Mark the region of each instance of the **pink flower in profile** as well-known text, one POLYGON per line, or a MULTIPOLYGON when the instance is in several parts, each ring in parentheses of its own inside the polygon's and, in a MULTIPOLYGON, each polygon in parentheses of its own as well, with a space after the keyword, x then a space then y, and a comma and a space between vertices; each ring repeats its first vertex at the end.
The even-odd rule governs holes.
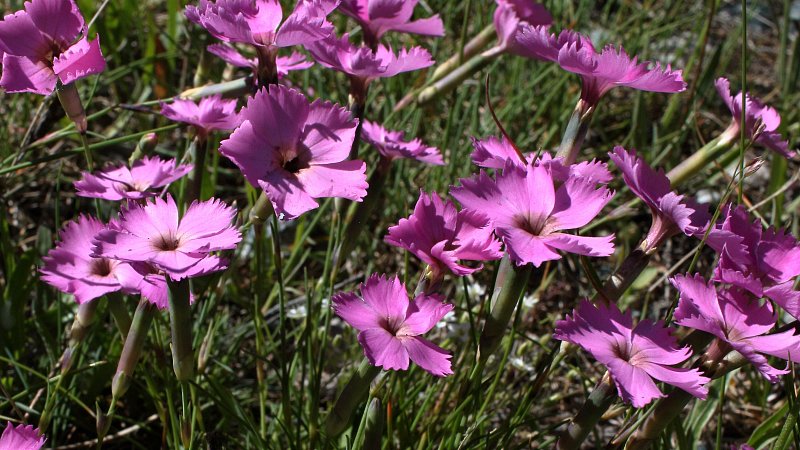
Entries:
POLYGON ((441 153, 436 147, 431 147, 426 145, 419 139, 414 139, 410 141, 404 141, 404 131, 398 131, 388 130, 376 123, 368 121, 363 121, 362 132, 361 138, 366 142, 376 148, 383 157, 392 160, 406 158, 434 165, 444 165, 441 153))
POLYGON ((332 299, 334 312, 359 332, 358 339, 364 349, 364 353, 372 365, 388 370, 408 370, 409 359, 431 374, 441 377, 452 374, 450 353, 419 336, 429 331, 449 312, 453 309, 453 305, 444 303, 439 295, 429 295, 421 294, 410 302, 405 285, 396 277, 392 279, 374 274, 365 282, 360 285, 360 297, 354 292, 335 294, 332 299))
MULTIPOLYGON (((634 194, 644 201, 651 211, 652 217, 652 224, 644 242, 645 252, 649 252, 654 250, 670 237, 680 233, 690 236, 703 236, 710 219, 707 208, 696 203, 693 199, 676 194, 671 188, 669 180, 662 170, 655 171, 641 158, 633 150, 629 152, 618 145, 609 155, 611 159, 623 173, 623 179, 634 194)), ((714 240, 723 236, 717 234, 709 235, 709 240, 714 240)))
POLYGON ((114 201, 126 200, 139 200, 156 195, 153 189, 164 187, 175 181, 190 172, 193 166, 189 164, 176 166, 175 159, 163 160, 157 157, 145 157, 135 162, 129 169, 126 165, 108 167, 95 173, 83 172, 81 179, 74 184, 79 196, 97 198, 114 201))
POLYGON ((581 346, 608 369, 622 399, 637 408, 643 407, 655 399, 664 397, 654 380, 661 381, 679 388, 698 398, 705 399, 709 391, 705 385, 710 380, 697 369, 674 367, 688 359, 692 355, 689 347, 680 348, 670 328, 665 327, 662 321, 641 320, 634 328, 631 312, 621 313, 616 305, 593 306, 588 300, 583 300, 572 316, 557 322, 554 338, 581 346))
MULTIPOLYGON (((533 164, 546 166, 551 171, 554 180, 562 182, 571 177, 581 177, 589 179, 598 184, 605 184, 611 181, 613 177, 606 164, 598 160, 585 161, 567 166, 563 164, 563 158, 553 158, 549 152, 543 150, 533 164)), ((525 165, 511 143, 504 137, 499 138, 492 136, 482 139, 472 138, 473 151, 471 157, 473 163, 480 167, 494 169, 503 169, 508 162, 523 169, 525 165)), ((523 155, 528 162, 536 157, 535 153, 527 153, 523 155)))
POLYGON ((244 121, 220 147, 220 152, 234 162, 251 184, 264 190, 277 213, 285 219, 293 219, 308 211, 318 207, 317 198, 340 197, 360 202, 366 194, 366 164, 359 160, 347 160, 354 139, 357 122, 351 119, 348 110, 330 103, 317 100, 310 104, 302 92, 282 86, 274 86, 268 90, 262 89, 251 98, 242 112, 244 121))
POLYGON ((204 135, 216 130, 227 131, 234 129, 242 122, 236 110, 237 99, 223 99, 220 93, 209 97, 204 97, 197 103, 189 99, 176 99, 170 103, 161 102, 161 114, 172 121, 184 123, 191 125, 200 133, 204 135))
POLYGON ((0 48, 4 54, 2 61, 2 75, 0 85, 7 92, 29 92, 43 95, 47 95, 53 92, 57 83, 68 84, 84 77, 102 72, 106 65, 100 49, 99 38, 89 42, 84 20, 74 0, 33 0, 25 3, 24 9, 8 15, 0 22, 0 48))
POLYGON ((481 261, 495 260, 501 258, 500 242, 495 239, 488 218, 479 212, 469 211, 458 211, 451 201, 444 202, 435 191, 430 196, 421 191, 413 213, 406 219, 400 219, 399 223, 389 228, 385 241, 390 244, 408 250, 430 266, 437 276, 447 270, 459 276, 470 274, 481 269, 482 263, 475 267, 469 267, 459 263, 460 260, 481 261))
POLYGON ((73 295, 78 303, 85 303, 108 293, 120 291, 131 293, 138 292, 143 278, 138 272, 127 263, 103 257, 93 257, 92 252, 92 238, 109 228, 97 219, 87 216, 80 216, 77 220, 66 224, 59 234, 59 243, 43 259, 44 264, 40 269, 42 280, 63 292, 73 295))
MULTIPOLYGON (((208 51, 226 62, 236 67, 251 68, 254 72, 258 71, 259 62, 257 57, 249 57, 245 56, 232 46, 225 44, 213 44, 206 47, 208 51)), ((292 52, 290 56, 277 56, 276 61, 278 78, 281 78, 287 75, 289 71, 303 70, 313 66, 313 61, 307 61, 305 55, 298 52, 292 52)))
POLYGON ((531 0, 496 0, 497 6, 493 17, 493 21, 499 42, 497 46, 499 51, 507 51, 513 43, 516 35, 520 27, 524 25, 550 25, 552 22, 552 17, 548 10, 542 5, 531 0))
POLYGON ((665 69, 657 62, 652 69, 649 62, 638 63, 636 57, 632 58, 621 47, 617 48, 610 44, 598 53, 589 38, 570 30, 562 30, 558 36, 550 34, 547 26, 536 26, 526 25, 520 29, 510 50, 518 55, 557 63, 563 69, 580 75, 582 79, 581 99, 591 105, 596 105, 601 97, 611 89, 617 86, 625 86, 644 91, 673 93, 685 90, 687 84, 683 81, 680 69, 673 71, 669 65, 665 69))
POLYGON ((235 248, 242 236, 231 223, 237 211, 215 198, 204 202, 193 202, 179 220, 177 205, 169 194, 165 200, 159 198, 141 205, 134 205, 121 213, 116 227, 101 232, 94 238, 94 256, 115 259, 132 263, 148 263, 174 280, 199 276, 225 269, 228 263, 210 252, 235 248))
MULTIPOLYGON (((745 132, 752 140, 759 126, 763 127, 754 141, 764 146, 787 158, 793 157, 797 152, 788 149, 789 143, 776 131, 780 124, 781 120, 780 116, 774 108, 764 104, 757 98, 744 94, 745 110, 745 132)), ((743 95, 741 91, 733 98, 731 94, 730 83, 726 78, 718 78, 715 82, 716 88, 732 115, 732 121, 723 134, 723 138, 731 140, 737 139, 741 130, 742 100, 743 95)))
POLYGON ((789 370, 783 370, 772 367, 764 355, 772 356, 786 360, 797 361, 800 356, 800 335, 795 335, 793 329, 779 333, 767 334, 776 324, 777 317, 768 302, 760 306, 758 299, 752 298, 740 289, 732 288, 717 291, 711 282, 707 283, 700 275, 690 276, 677 275, 670 280, 680 292, 679 302, 674 314, 674 319, 677 324, 712 334, 738 352, 754 365, 766 379, 773 383, 778 381, 780 375, 786 374, 789 370))
POLYGON ((343 0, 339 6, 338 10, 356 20, 361 27, 365 43, 371 48, 376 48, 380 39, 386 32, 393 31, 430 36, 444 36, 444 25, 438 14, 428 18, 411 21, 411 16, 419 0, 343 0))
POLYGON ((11 422, 7 422, 7 425, 0 437, 0 450, 38 450, 42 448, 47 439, 39 434, 39 429, 35 428, 31 425, 19 425, 15 427, 11 422))
POLYGON ((497 235, 502 239, 511 258, 518 266, 530 263, 537 267, 546 261, 560 259, 559 250, 589 256, 609 256, 614 252, 613 235, 601 237, 590 237, 568 234, 563 231, 582 227, 589 223, 613 197, 613 192, 604 187, 596 188, 595 181, 582 177, 570 177, 556 188, 551 170, 542 165, 529 165, 523 168, 508 163, 494 180, 482 172, 477 176, 470 179, 462 179, 462 186, 451 188, 451 194, 467 210, 479 212, 488 216, 497 235))

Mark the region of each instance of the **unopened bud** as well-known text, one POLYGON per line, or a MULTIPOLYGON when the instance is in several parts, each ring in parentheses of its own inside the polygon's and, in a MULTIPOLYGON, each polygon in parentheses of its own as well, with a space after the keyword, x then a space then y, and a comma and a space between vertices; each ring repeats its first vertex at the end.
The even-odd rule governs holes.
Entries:
POLYGON ((129 164, 131 164, 144 156, 149 154, 153 152, 158 142, 158 136, 154 133, 147 133, 140 138, 138 142, 134 151, 129 158, 129 164))

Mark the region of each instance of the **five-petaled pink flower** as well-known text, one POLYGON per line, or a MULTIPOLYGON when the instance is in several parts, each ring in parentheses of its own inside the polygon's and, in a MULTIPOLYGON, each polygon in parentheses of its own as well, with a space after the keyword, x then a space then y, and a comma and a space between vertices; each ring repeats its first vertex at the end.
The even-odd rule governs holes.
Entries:
POLYGON ((179 220, 177 205, 169 194, 166 199, 157 198, 142 205, 134 205, 121 213, 116 227, 101 232, 94 238, 94 256, 110 258, 133 263, 147 263, 164 272, 173 280, 199 276, 225 269, 228 262, 210 252, 235 248, 242 236, 231 223, 237 211, 215 198, 204 202, 193 202, 179 220))
POLYGON ((356 20, 361 27, 365 43, 371 48, 376 49, 381 37, 389 31, 393 31, 430 36, 444 36, 444 24, 438 14, 428 18, 411 21, 411 16, 419 0, 343 0, 339 6, 338 10, 356 20))
POLYGON ((482 263, 476 267, 470 267, 460 264, 459 260, 483 261, 499 259, 502 255, 500 248, 500 242, 495 239, 488 218, 480 212, 472 211, 458 211, 451 201, 444 202, 434 191, 430 196, 421 191, 413 214, 406 219, 400 219, 398 224, 389 228, 389 232, 385 239, 387 243, 406 249, 428 264, 437 276, 448 270, 459 276, 470 274, 482 268, 482 263))
POLYGON ((429 295, 421 294, 410 302, 405 285, 396 277, 392 279, 374 274, 360 286, 360 297, 354 292, 335 294, 332 299, 334 311, 349 324, 359 331, 358 339, 370 364, 389 370, 408 370, 409 360, 436 376, 445 376, 453 373, 451 367, 451 354, 420 336, 433 328, 437 322, 453 309, 453 305, 443 303, 443 299, 438 295, 429 295))
MULTIPOLYGON (((780 114, 773 108, 764 104, 757 98, 745 94, 745 131, 752 140, 757 130, 761 131, 756 137, 755 142, 760 144, 778 153, 787 158, 793 157, 797 152, 788 149, 789 143, 777 131, 781 121, 780 114), (758 130, 761 125, 763 129, 758 130)), ((742 105, 742 91, 732 98, 729 81, 725 78, 718 78, 715 83, 716 88, 732 115, 731 123, 722 135, 723 139, 733 140, 738 139, 741 127, 742 105)))
POLYGON ((387 130, 377 123, 367 121, 363 121, 362 132, 361 138, 366 142, 376 148, 383 157, 392 160, 405 158, 412 159, 422 162, 435 165, 444 165, 442 155, 436 147, 432 147, 425 145, 419 138, 408 141, 404 141, 404 131, 387 130))
POLYGON ((25 425, 21 424, 15 427, 11 422, 7 422, 7 425, 0 437, 0 450, 38 450, 42 448, 46 441, 45 437, 39 435, 39 430, 31 425, 25 425))
POLYGON ((161 114, 172 121, 185 123, 193 126, 198 133, 205 135, 215 130, 227 131, 235 129, 241 122, 239 115, 236 111, 237 99, 222 99, 221 93, 203 98, 197 103, 189 99, 176 99, 170 103, 161 102, 161 114))
POLYGON ((558 36, 550 33, 547 26, 534 26, 528 25, 520 28, 510 49, 514 53, 523 56, 558 63, 562 69, 578 74, 582 79, 581 99, 591 106, 596 105, 601 97, 611 89, 617 86, 625 86, 644 91, 671 93, 683 91, 686 85, 679 70, 672 70, 669 64, 665 69, 657 62, 652 69, 649 62, 638 63, 636 57, 632 58, 621 47, 617 48, 610 44, 598 53, 589 38, 570 30, 562 30, 558 36))
POLYGON ((318 100, 310 104, 303 94, 296 90, 280 86, 275 86, 268 90, 262 89, 251 98, 241 112, 244 122, 229 138, 221 143, 220 152, 234 162, 251 184, 264 190, 278 214, 282 214, 284 219, 292 219, 318 206, 317 198, 340 197, 360 202, 366 194, 366 164, 359 160, 347 160, 354 139, 357 122, 351 119, 348 111, 340 106, 318 100))
POLYGON ((113 201, 126 200, 139 200, 156 195, 153 189, 166 186, 190 172, 192 168, 191 164, 177 165, 173 159, 163 160, 157 157, 145 157, 135 162, 129 169, 126 165, 108 167, 95 173, 83 172, 81 179, 74 184, 78 196, 98 198, 113 201))
POLYGON ((73 295, 78 303, 85 303, 108 293, 120 291, 131 293, 140 292, 143 276, 129 264, 109 258, 92 256, 92 239, 108 227, 97 219, 87 216, 80 216, 77 220, 66 224, 59 234, 59 243, 43 259, 44 264, 40 269, 42 280, 62 291, 73 295))
POLYGON ((513 43, 516 35, 520 27, 524 25, 550 25, 552 22, 552 17, 548 10, 542 5, 531 0, 496 0, 497 7, 493 16, 493 21, 499 42, 496 48, 500 51, 506 51, 513 43))
POLYGON ((674 367, 691 357, 690 347, 679 348, 676 339, 661 321, 654 323, 649 320, 642 320, 633 327, 631 311, 622 314, 616 305, 593 306, 588 300, 583 300, 572 316, 557 322, 554 338, 581 346, 608 369, 622 399, 637 408, 641 408, 657 398, 665 397, 653 379, 678 387, 701 400, 706 398, 708 390, 705 384, 710 380, 697 369, 674 367))
POLYGON ((596 182, 584 177, 570 177, 556 188, 552 172, 546 166, 530 164, 524 167, 519 167, 509 162, 494 180, 482 172, 477 176, 470 179, 462 179, 462 186, 451 188, 451 194, 465 209, 480 212, 488 216, 497 235, 502 239, 511 258, 519 265, 530 263, 537 267, 546 261, 560 259, 559 250, 588 256, 608 256, 614 252, 613 235, 601 237, 587 237, 568 234, 563 231, 582 227, 589 223, 612 198, 613 193, 605 187, 596 188, 596 182))
MULTIPOLYGON (((243 55, 240 51, 228 44, 213 44, 207 46, 206 50, 228 63, 234 66, 252 69, 257 76, 259 61, 257 57, 250 57, 243 55)), ((277 72, 278 77, 281 78, 287 75, 289 71, 303 70, 311 67, 314 65, 313 61, 306 60, 306 56, 298 52, 293 52, 288 56, 277 56, 276 60, 277 72)))
POLYGON ((749 361, 771 382, 778 382, 779 376, 789 372, 771 366, 764 354, 796 362, 800 356, 800 335, 795 335, 793 329, 777 333, 767 334, 776 324, 777 316, 769 303, 759 304, 759 300, 747 295, 745 291, 735 288, 716 290, 712 281, 707 283, 699 274, 693 277, 680 275, 672 278, 671 282, 680 292, 680 299, 674 314, 675 322, 680 325, 710 333, 739 353, 749 361))
POLYGON ((58 83, 67 84, 84 77, 102 72, 105 67, 105 61, 101 53, 99 38, 89 42, 84 20, 74 0, 33 0, 25 3, 25 9, 6 16, 0 23, 0 50, 5 53, 2 60, 2 76, 0 86, 7 92, 28 92, 46 95, 52 93, 58 83))

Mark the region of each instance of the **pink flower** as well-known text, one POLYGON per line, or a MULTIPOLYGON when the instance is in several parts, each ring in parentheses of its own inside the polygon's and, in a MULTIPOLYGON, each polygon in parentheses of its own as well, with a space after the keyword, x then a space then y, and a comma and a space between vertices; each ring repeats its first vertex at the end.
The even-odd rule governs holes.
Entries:
POLYGON ((334 311, 345 321, 359 331, 358 339, 364 349, 364 353, 372 365, 381 367, 387 370, 408 370, 409 359, 435 376, 444 376, 452 374, 450 353, 419 336, 431 330, 438 321, 453 309, 453 305, 444 303, 439 295, 420 295, 410 302, 405 285, 396 277, 392 279, 374 274, 365 282, 360 285, 361 298, 353 292, 335 294, 332 299, 334 311))
POLYGON ((428 18, 411 21, 411 16, 419 0, 343 0, 339 7, 339 11, 355 19, 361 27, 364 34, 364 40, 370 48, 375 48, 383 35, 390 31, 394 31, 431 36, 444 36, 444 24, 438 14, 428 18))
POLYGON ((375 147, 383 157, 391 160, 405 158, 412 159, 422 162, 435 165, 444 165, 443 159, 441 154, 437 148, 428 146, 422 143, 421 139, 414 139, 410 141, 404 141, 404 131, 398 131, 388 130, 376 123, 368 121, 363 121, 362 132, 361 138, 366 142, 375 147))
MULTIPOLYGON (((554 180, 561 182, 565 181, 570 177, 583 177, 591 180, 598 184, 605 184, 611 181, 613 177, 605 163, 595 160, 585 161, 568 166, 564 166, 562 158, 554 158, 548 151, 542 151, 534 164, 546 166, 551 172, 554 180)), ((503 169, 508 162, 523 169, 525 165, 510 142, 504 137, 499 138, 492 136, 481 140, 472 137, 473 152, 471 156, 473 163, 480 167, 495 169, 503 169)), ((526 161, 530 161, 536 156, 533 152, 524 154, 526 161)))
POLYGON ((513 43, 516 35, 520 27, 524 25, 550 25, 552 22, 552 17, 548 10, 541 4, 528 0, 496 0, 497 6, 493 18, 494 23, 499 42, 498 47, 503 51, 507 50, 513 43))
POLYGON ((657 398, 665 397, 653 380, 661 381, 679 388, 698 398, 705 399, 709 390, 704 385, 710 380, 697 369, 674 367, 688 359, 692 355, 689 347, 680 348, 670 328, 665 327, 662 321, 641 320, 634 328, 631 312, 621 313, 616 305, 593 306, 588 300, 583 300, 572 316, 557 322, 554 338, 579 345, 601 363, 607 367, 622 399, 637 408, 641 408, 657 398))
POLYGON ((347 110, 331 103, 317 100, 310 104, 301 92, 281 86, 273 86, 269 90, 263 89, 250 99, 241 114, 245 120, 228 139, 221 143, 220 152, 234 162, 251 184, 264 190, 272 203, 276 213, 282 214, 284 219, 292 219, 319 206, 315 198, 340 197, 360 202, 366 194, 366 164, 359 160, 347 161, 354 138, 357 122, 351 119, 347 110))
POLYGON ((235 129, 241 122, 239 115, 236 111, 237 99, 223 99, 220 93, 200 99, 199 104, 189 99, 176 99, 170 103, 161 102, 161 114, 172 121, 186 123, 193 126, 198 132, 205 135, 213 131, 219 130, 226 131, 235 129))
POLYGON ((123 165, 109 167, 95 173, 83 172, 80 180, 74 183, 78 196, 98 198, 114 201, 126 199, 131 200, 140 200, 157 194, 152 189, 164 187, 189 173, 192 168, 191 164, 177 166, 174 159, 164 160, 157 157, 146 157, 137 161, 129 168, 123 165))
POLYGON ((781 375, 786 374, 789 370, 781 370, 770 366, 764 354, 787 360, 796 361, 800 358, 800 335, 795 335, 793 330, 766 335, 774 326, 777 318, 769 303, 759 305, 759 301, 746 295, 744 291, 734 288, 717 291, 711 282, 707 283, 700 275, 691 276, 678 276, 672 277, 671 282, 680 292, 680 299, 674 314, 674 318, 677 324, 712 334, 738 352, 747 359, 771 382, 776 383, 781 375))
MULTIPOLYGON (((796 152, 788 149, 789 143, 776 131, 780 124, 781 118, 775 109, 762 103, 758 98, 745 94, 745 128, 748 135, 752 140, 758 126, 763 126, 763 129, 754 141, 778 153, 787 158, 792 158, 796 152)), ((734 97, 731 96, 730 83, 726 78, 718 78, 715 83, 716 88, 732 115, 731 123, 724 133, 725 137, 732 140, 738 138, 741 126, 742 91, 734 97)))
POLYGON ((102 72, 105 67, 105 61, 100 50, 99 39, 90 42, 87 38, 87 30, 82 16, 74 0, 33 0, 25 3, 25 9, 6 16, 0 23, 0 48, 4 53, 2 61, 3 71, 0 86, 7 92, 28 92, 47 95, 53 92, 57 83, 68 84, 84 77, 102 72))
POLYGON ((38 450, 42 448, 46 441, 45 437, 39 435, 39 429, 35 428, 31 425, 23 425, 13 426, 11 422, 7 422, 7 426, 0 437, 0 450, 38 450))
POLYGON ((568 234, 563 231, 582 227, 589 223, 612 198, 614 193, 604 187, 596 188, 593 180, 581 177, 570 177, 556 188, 552 172, 543 165, 528 165, 522 169, 509 162, 495 180, 483 173, 470 179, 462 179, 462 186, 451 188, 451 195, 462 204, 465 209, 480 212, 488 216, 497 235, 502 239, 511 258, 519 265, 531 263, 538 267, 545 261, 560 259, 559 250, 590 256, 608 256, 614 252, 613 235, 601 237, 587 237, 568 234))
MULTIPOLYGON (((206 47, 208 51, 217 56, 233 66, 246 68, 250 68, 257 73, 259 62, 257 57, 250 58, 244 55, 235 48, 226 44, 213 44, 206 47)), ((290 56, 277 56, 276 61, 278 78, 281 78, 287 75, 289 71, 303 70, 311 67, 314 63, 311 61, 307 61, 305 56, 298 52, 292 52, 290 56)))
POLYGON ((134 205, 120 214, 117 227, 100 232, 94 240, 94 256, 110 258, 133 263, 148 263, 157 269, 163 271, 173 280, 199 276, 225 269, 228 263, 210 252, 235 248, 241 237, 239 231, 230 224, 236 213, 234 209, 215 199, 203 202, 193 202, 182 217, 178 218, 178 209, 172 197, 168 195, 166 201, 159 198, 141 205, 134 205))
MULTIPOLYGON (((652 217, 652 224, 645 240, 645 252, 654 250, 662 244, 666 239, 679 233, 683 233, 688 236, 698 236, 702 238, 710 220, 707 208, 696 203, 693 199, 676 194, 671 188, 669 180, 662 170, 655 171, 633 151, 628 151, 618 145, 609 155, 611 159, 623 173, 623 179, 634 194, 644 201, 651 211, 652 217)), ((708 235, 711 240, 722 237, 720 234, 708 235)))
POLYGON ((482 263, 474 268, 459 264, 459 260, 483 261, 499 259, 502 255, 500 244, 494 237, 488 218, 479 212, 469 211, 458 211, 451 201, 444 202, 435 192, 428 196, 422 190, 412 215, 405 219, 401 219, 398 224, 389 228, 389 232, 385 239, 387 243, 406 249, 428 264, 436 274, 447 270, 459 276, 470 274, 482 268, 482 263))
POLYGON ((131 293, 139 292, 143 277, 129 264, 103 257, 93 257, 92 252, 92 240, 99 233, 108 229, 106 225, 94 218, 87 216, 80 216, 76 221, 67 223, 59 234, 59 243, 43 259, 44 264, 40 269, 42 280, 63 292, 74 295, 77 303, 85 303, 108 293, 120 291, 131 293))
POLYGON ((615 86, 624 86, 646 91, 672 93, 685 90, 686 84, 682 78, 680 69, 673 71, 669 65, 664 70, 658 62, 651 70, 649 62, 638 63, 636 57, 630 58, 622 47, 618 49, 612 45, 608 45, 598 54, 589 38, 570 30, 562 30, 558 36, 550 34, 547 26, 534 26, 528 25, 522 27, 515 37, 515 41, 509 50, 519 55, 558 63, 562 69, 581 75, 583 85, 580 98, 590 105, 596 105, 601 97, 615 86))

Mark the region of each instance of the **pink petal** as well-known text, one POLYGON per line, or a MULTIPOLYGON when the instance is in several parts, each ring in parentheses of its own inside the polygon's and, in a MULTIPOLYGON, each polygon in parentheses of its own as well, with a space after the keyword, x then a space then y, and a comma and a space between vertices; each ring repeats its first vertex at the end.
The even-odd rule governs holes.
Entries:
POLYGON ((218 199, 212 199, 204 202, 193 202, 182 217, 176 233, 180 243, 179 249, 186 252, 191 252, 203 247, 208 251, 212 251, 235 248, 242 236, 237 229, 231 225, 236 215, 236 210, 218 199))
POLYGON ((0 450, 38 450, 42 448, 47 439, 39 434, 39 429, 35 428, 31 425, 19 425, 15 426, 8 422, 0 438, 0 450))
POLYGON ((398 277, 390 278, 373 274, 368 280, 362 284, 360 288, 362 296, 366 304, 376 311, 380 317, 398 324, 402 323, 406 318, 409 307, 409 300, 405 285, 400 280, 398 277))
POLYGON ((306 122, 301 139, 305 147, 311 155, 309 159, 315 164, 325 164, 341 162, 348 158, 355 136, 357 121, 351 119, 350 114, 345 108, 318 99, 310 105, 306 122))
POLYGON ((409 353, 398 338, 394 337, 388 332, 382 328, 372 328, 359 332, 358 339, 364 349, 364 353, 372 365, 381 367, 386 370, 407 370, 409 365, 409 353))
POLYGON ((402 24, 393 25, 391 29, 399 32, 410 33, 428 36, 444 36, 445 33, 442 19, 437 14, 433 16, 402 24))
POLYGON ((7 55, 27 57, 36 62, 36 63, 45 62, 48 54, 51 50, 52 41, 41 33, 29 14, 25 11, 18 11, 12 14, 6 15, 0 23, 0 47, 7 55))
POLYGON ((637 367, 643 370, 650 376, 658 380, 679 388, 698 398, 705 400, 708 394, 708 387, 705 385, 711 380, 703 375, 697 368, 680 368, 664 366, 659 364, 644 364, 637 367))
POLYGON ((359 297, 354 293, 350 292, 348 293, 338 293, 332 297, 334 312, 350 325, 359 331, 363 331, 372 328, 382 328, 380 321, 380 317, 373 308, 368 305, 359 297))
POLYGON ((9 54, 3 55, 2 76, 0 79, 0 85, 6 92, 11 93, 28 92, 43 95, 50 95, 54 90, 58 79, 49 66, 45 62, 33 61, 25 57, 13 56, 9 54))
POLYGON ((271 202, 276 213, 284 220, 289 220, 294 219, 306 212, 317 208, 319 205, 309 193, 305 191, 305 187, 294 177, 286 176, 279 173, 266 174, 266 180, 259 180, 258 184, 267 194, 271 202))
POLYGON ((595 237, 580 236, 562 233, 555 233, 550 235, 541 237, 543 244, 549 247, 576 254, 595 257, 601 257, 610 256, 614 251, 614 235, 595 237))
POLYGON ((63 84, 67 84, 90 75, 98 74, 104 70, 106 63, 100 48, 99 37, 89 43, 86 36, 53 60, 53 69, 63 84))
POLYGON ((423 334, 429 331, 448 313, 453 310, 454 305, 443 303, 443 297, 436 295, 429 295, 419 294, 409 305, 407 312, 407 316, 403 323, 402 330, 402 334, 408 336, 414 336, 423 334))
POLYGON ((333 32, 334 28, 332 24, 326 20, 326 16, 330 13, 330 7, 329 2, 310 1, 306 0, 298 3, 294 11, 285 20, 278 31, 275 41, 275 45, 279 47, 286 47, 298 45, 306 45, 320 40, 327 37, 333 32))
POLYGON ((671 334, 674 329, 665 327, 662 321, 654 322, 645 319, 640 321, 632 331, 632 346, 637 355, 650 363, 662 365, 674 365, 679 364, 687 360, 691 355, 691 351, 689 347, 679 348, 676 337, 671 334))
POLYGON ((25 9, 38 29, 60 45, 66 46, 73 42, 78 35, 80 35, 84 28, 84 20, 74 0, 33 0, 25 4, 25 9))
POLYGON ((231 134, 229 138, 221 142, 219 150, 221 154, 234 162, 250 184, 256 187, 260 186, 260 181, 266 178, 267 174, 281 169, 278 160, 278 154, 269 143, 262 138, 260 133, 256 133, 252 123, 247 119, 231 134))
POLYGON ((655 399, 664 397, 664 396, 648 374, 643 369, 635 367, 624 361, 620 360, 613 360, 608 365, 609 370, 617 388, 619 396, 625 401, 630 403, 637 408, 642 408, 655 399))
POLYGON ((402 338, 400 340, 410 359, 425 370, 435 376, 442 377, 453 374, 450 360, 452 356, 449 352, 422 338, 416 337, 402 338))
POLYGON ((297 174, 297 178, 308 194, 315 198, 328 197, 336 197, 345 198, 355 201, 361 201, 367 194, 366 165, 363 161, 356 160, 322 165, 314 165, 307 169, 301 171, 297 174))
POLYGON ((524 230, 517 228, 497 229, 498 235, 500 235, 506 245, 506 250, 513 261, 519 266, 530 263, 539 268, 544 261, 561 259, 561 255, 553 250, 540 236, 536 236, 524 230))
POLYGON ((551 217, 556 221, 557 229, 573 229, 583 227, 596 217, 603 208, 612 198, 614 193, 604 187, 595 190, 595 182, 584 178, 569 178, 555 193, 555 201, 551 217))
POLYGON ((256 58, 248 58, 244 56, 237 50, 229 45, 223 44, 213 44, 206 47, 206 50, 210 53, 222 59, 226 62, 237 67, 256 68, 258 63, 256 58))
POLYGON ((297 90, 278 85, 269 89, 263 88, 248 100, 246 107, 241 112, 243 119, 251 122, 253 131, 261 140, 274 149, 285 148, 294 148, 300 140, 310 113, 310 106, 304 95, 297 90))

